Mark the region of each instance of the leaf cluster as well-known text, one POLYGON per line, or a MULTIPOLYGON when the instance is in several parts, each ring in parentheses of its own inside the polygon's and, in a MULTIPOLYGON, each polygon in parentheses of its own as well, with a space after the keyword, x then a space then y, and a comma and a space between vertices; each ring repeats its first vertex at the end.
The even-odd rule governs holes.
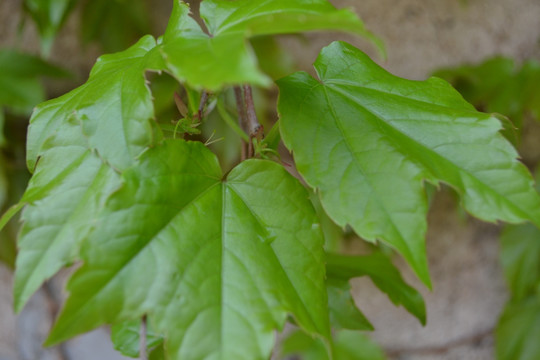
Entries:
POLYGON ((129 356, 136 356, 134 326, 148 318, 148 341, 154 358, 183 359, 268 359, 274 345, 274 333, 290 321, 304 332, 285 349, 315 359, 354 359, 360 347, 375 359, 383 355, 358 332, 373 327, 352 301, 349 279, 368 275, 379 289, 425 324, 425 305, 419 293, 405 283, 387 255, 377 251, 365 256, 345 256, 324 248, 332 222, 373 243, 384 242, 403 256, 426 286, 431 286, 425 249, 427 200, 425 184, 448 184, 457 191, 466 210, 483 220, 540 224, 540 198, 533 187, 533 180, 509 142, 500 134, 501 124, 497 117, 476 111, 446 82, 435 77, 421 82, 401 79, 383 70, 361 51, 344 42, 335 42, 322 50, 314 66, 318 78, 301 71, 277 80, 279 121, 264 141, 240 126, 232 125, 227 99, 243 91, 236 114, 242 121, 244 112, 256 117, 246 89, 273 85, 272 78, 258 67, 260 62, 249 40, 256 37, 316 30, 340 30, 362 35, 379 44, 356 15, 347 9, 338 10, 325 0, 222 1, 204 0, 199 9, 202 25, 191 16, 189 6, 177 0, 164 35, 157 39, 147 34, 125 51, 99 57, 86 83, 59 98, 40 104, 33 113, 28 133, 27 165, 33 175, 18 207, 3 218, 4 224, 19 207, 24 207, 15 282, 15 307, 19 311, 40 285, 64 266, 81 264, 66 286, 70 295, 46 343, 51 345, 104 324, 113 324, 115 345, 129 356), (200 122, 214 107, 206 103, 212 96, 221 121, 258 150, 231 170, 223 171, 215 154, 202 142, 174 138, 179 127, 189 134, 196 113, 200 122), (186 104, 178 108, 186 120, 169 134, 156 119, 156 88, 149 84, 148 72, 169 74, 180 85, 186 104), (306 185, 290 174, 281 163, 269 160, 267 154, 275 151, 280 138, 294 157, 296 168, 306 185))

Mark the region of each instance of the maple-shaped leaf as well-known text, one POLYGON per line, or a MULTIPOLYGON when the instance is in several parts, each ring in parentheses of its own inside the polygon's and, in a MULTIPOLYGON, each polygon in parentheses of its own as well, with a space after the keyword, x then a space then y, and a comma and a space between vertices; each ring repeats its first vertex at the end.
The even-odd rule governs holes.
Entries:
POLYGON ((152 99, 144 75, 146 70, 161 70, 161 58, 158 52, 150 50, 155 49, 156 41, 150 36, 145 36, 139 42, 123 52, 101 56, 94 66, 86 83, 62 96, 39 105, 32 116, 29 127, 27 145, 27 161, 29 169, 33 171, 38 158, 42 155, 44 143, 74 115, 81 120, 82 130, 90 147, 97 150, 100 156, 112 166, 118 169, 124 169, 133 164, 133 159, 152 143, 152 126, 153 108, 152 99))
POLYGON ((123 174, 124 186, 110 197, 95 230, 84 244, 81 253, 84 264, 68 283, 68 289, 71 294, 46 343, 56 343, 105 323, 116 323, 148 315, 154 330, 164 335, 169 358, 182 360, 211 358, 234 359, 267 359, 274 343, 274 329, 281 329, 289 313, 309 333, 329 337, 326 292, 324 282, 324 258, 322 234, 305 188, 279 165, 270 161, 252 160, 243 162, 223 178, 217 159, 202 143, 169 140, 147 151, 140 157, 140 163, 123 174))
POLYGON ((126 51, 101 57, 93 68, 87 83, 59 98, 43 103, 37 107, 30 121, 27 148, 27 162, 29 168, 34 174, 20 204, 28 204, 23 216, 24 223, 19 239, 20 252, 18 256, 15 284, 15 309, 20 310, 31 295, 45 280, 53 275, 61 268, 77 259, 81 241, 87 236, 105 200, 118 184, 117 171, 130 167, 141 152, 153 142, 153 106, 150 93, 143 73, 148 69, 158 68, 161 58, 157 52, 149 52, 155 45, 155 40, 148 36, 126 51))
POLYGON ((186 82, 192 86, 212 90, 217 90, 228 84, 250 83, 265 86, 270 85, 270 79, 259 70, 255 56, 247 41, 250 37, 317 30, 335 30, 351 32, 367 37, 382 47, 379 41, 367 31, 359 18, 351 11, 346 9, 338 10, 325 0, 250 0, 230 1, 208 0, 201 3, 200 13, 210 34, 205 33, 191 16, 188 5, 181 1, 175 0, 172 16, 164 36, 161 50, 171 71, 179 81, 186 82))
POLYGON ((488 114, 479 113, 443 80, 432 78, 426 81, 413 81, 399 78, 386 72, 359 50, 344 42, 335 42, 323 50, 315 63, 319 81, 302 71, 278 81, 280 92, 279 108, 282 137, 287 147, 293 152, 298 170, 309 185, 319 191, 323 206, 333 220, 341 226, 350 224, 357 234, 370 241, 381 240, 392 246, 402 254, 425 284, 430 285, 425 248, 425 241, 427 201, 422 181, 449 183, 459 194, 465 209, 475 216, 488 221, 502 220, 510 222, 520 222, 529 220, 540 226, 540 200, 533 188, 532 178, 526 169, 517 159, 517 153, 499 132, 501 125, 498 119, 488 114))

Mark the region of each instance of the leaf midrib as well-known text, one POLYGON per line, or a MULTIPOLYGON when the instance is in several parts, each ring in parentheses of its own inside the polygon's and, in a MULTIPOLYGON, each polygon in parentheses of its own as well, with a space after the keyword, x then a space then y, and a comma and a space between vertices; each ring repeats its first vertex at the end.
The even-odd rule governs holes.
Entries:
MULTIPOLYGON (((457 170, 457 174, 462 173, 466 175, 475 182, 482 185, 483 188, 489 190, 489 192, 496 195, 496 198, 501 199, 510 208, 517 213, 523 218, 531 220, 536 224, 540 224, 540 222, 530 217, 527 212, 520 209, 519 206, 500 194, 494 189, 483 182, 474 175, 465 169, 460 168, 459 166, 449 159, 440 154, 418 140, 404 133, 399 129, 393 126, 378 114, 374 113, 368 108, 358 102, 356 98, 343 91, 339 87, 329 86, 324 86, 325 89, 328 88, 345 98, 349 100, 369 113, 379 120, 383 127, 391 128, 393 132, 399 134, 404 138, 415 143, 416 144, 425 151, 432 154, 446 164, 457 170)), ((423 158, 416 158, 430 174, 438 178, 429 165, 425 163, 423 158)), ((457 186, 442 179, 439 180, 446 182, 451 186, 466 193, 466 189, 462 189, 457 186)), ((389 94, 383 92, 384 96, 389 94)), ((399 153, 403 153, 402 149, 399 153)), ((405 99, 409 98, 403 97, 405 99)))

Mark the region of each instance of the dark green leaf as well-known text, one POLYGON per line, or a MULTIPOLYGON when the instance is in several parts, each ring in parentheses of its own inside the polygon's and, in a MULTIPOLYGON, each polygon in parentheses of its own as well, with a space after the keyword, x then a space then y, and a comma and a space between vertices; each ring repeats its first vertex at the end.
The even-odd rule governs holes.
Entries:
POLYGON ((365 256, 348 256, 329 253, 327 256, 327 278, 344 281, 357 277, 369 276, 377 287, 386 294, 395 305, 402 305, 422 323, 425 325, 426 319, 425 303, 420 293, 405 282, 398 271, 387 256, 381 253, 375 253, 365 256))
POLYGON ((166 335, 166 350, 170 358, 186 360, 212 357, 228 359, 264 359, 269 356, 274 342, 274 329, 282 328, 288 313, 309 333, 329 337, 329 332, 324 275, 323 239, 312 207, 302 185, 277 164, 268 161, 252 160, 241 163, 223 181, 216 157, 200 143, 170 140, 145 152, 141 157, 139 165, 124 172, 124 186, 112 195, 96 229, 82 249, 83 266, 67 284, 71 294, 48 340, 50 345, 105 323, 115 323, 131 318, 139 318, 146 312, 154 322, 155 330, 166 335))
POLYGON ((477 65, 468 65, 452 68, 439 70, 435 74, 451 82, 462 95, 479 109, 485 111, 501 113, 509 117, 519 132, 524 118, 528 113, 532 113, 536 118, 540 119, 540 65, 535 59, 525 62, 519 69, 511 58, 495 57, 477 65))
POLYGON ((38 57, 12 50, 1 49, 0 52, 0 107, 4 106, 19 114, 29 114, 34 106, 44 100, 44 91, 40 77, 44 76, 51 77, 64 77, 69 75, 66 71, 46 62, 38 57))
POLYGON ((82 37, 84 42, 99 41, 105 51, 112 52, 122 50, 135 43, 138 38, 150 32, 149 17, 149 11, 146 7, 147 2, 143 0, 132 0, 128 2, 121 0, 86 0, 82 8, 81 31, 82 37))
POLYGON ((315 64, 320 80, 315 79, 306 73, 297 73, 278 81, 280 92, 279 108, 282 137, 285 144, 294 154, 297 168, 309 185, 319 191, 323 206, 333 220, 340 226, 351 225, 358 235, 370 241, 381 240, 396 248, 405 258, 425 284, 430 284, 425 248, 425 240, 427 203, 423 183, 426 179, 435 185, 440 181, 450 184, 460 194, 464 207, 472 214, 486 221, 504 220, 510 222, 530 220, 540 226, 540 198, 534 191, 532 179, 526 168, 517 161, 517 151, 498 133, 502 126, 495 117, 478 112, 443 80, 432 78, 423 82, 406 80, 393 76, 378 66, 361 51, 344 42, 336 42, 323 50, 315 64))
POLYGON ((536 360, 540 358, 540 325, 540 296, 536 294, 519 302, 513 303, 509 303, 505 309, 498 323, 496 331, 496 354, 498 360, 536 360))

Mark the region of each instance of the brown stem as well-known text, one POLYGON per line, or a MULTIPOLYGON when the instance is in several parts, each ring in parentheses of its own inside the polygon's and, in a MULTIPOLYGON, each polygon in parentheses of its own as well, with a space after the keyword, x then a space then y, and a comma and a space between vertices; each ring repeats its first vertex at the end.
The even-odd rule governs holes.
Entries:
POLYGON ((201 95, 200 104, 199 103, 198 114, 198 120, 201 121, 202 121, 204 107, 206 104, 206 103, 208 100, 209 95, 207 91, 203 91, 201 95))
MULTIPOLYGON (((238 119, 240 127, 246 134, 249 134, 248 124, 246 110, 242 88, 238 86, 235 86, 234 89, 238 115, 238 119)), ((245 160, 248 156, 248 144, 242 139, 241 161, 245 160)))
POLYGON ((253 99, 252 93, 252 89, 250 85, 243 85, 244 95, 244 100, 246 109, 247 121, 247 132, 250 137, 254 137, 260 134, 262 126, 259 122, 256 114, 253 99))
POLYGON ((147 349, 147 317, 145 314, 142 318, 141 326, 140 331, 140 359, 143 360, 148 360, 147 349))

